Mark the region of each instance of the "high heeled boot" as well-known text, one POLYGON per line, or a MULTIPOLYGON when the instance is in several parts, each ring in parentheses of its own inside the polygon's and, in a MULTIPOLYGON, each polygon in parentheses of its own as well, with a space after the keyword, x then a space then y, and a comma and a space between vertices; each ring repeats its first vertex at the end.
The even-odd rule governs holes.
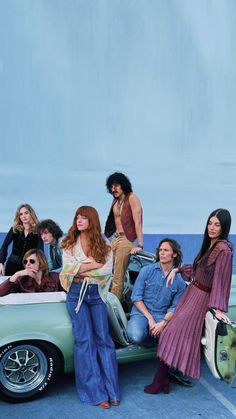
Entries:
POLYGON ((158 369, 151 384, 144 387, 144 392, 151 394, 156 394, 162 390, 165 394, 169 394, 169 378, 168 373, 169 367, 162 361, 160 361, 158 369))

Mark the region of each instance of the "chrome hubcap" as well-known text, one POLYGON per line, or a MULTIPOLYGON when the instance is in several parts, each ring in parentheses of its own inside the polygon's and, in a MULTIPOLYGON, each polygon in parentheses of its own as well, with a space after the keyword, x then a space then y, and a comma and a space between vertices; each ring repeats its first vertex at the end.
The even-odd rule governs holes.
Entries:
POLYGON ((47 373, 48 366, 47 359, 42 350, 35 346, 26 344, 17 346, 8 351, 3 357, 0 366, 0 374, 1 384, 7 389, 16 393, 24 393, 33 390, 42 383, 47 373))

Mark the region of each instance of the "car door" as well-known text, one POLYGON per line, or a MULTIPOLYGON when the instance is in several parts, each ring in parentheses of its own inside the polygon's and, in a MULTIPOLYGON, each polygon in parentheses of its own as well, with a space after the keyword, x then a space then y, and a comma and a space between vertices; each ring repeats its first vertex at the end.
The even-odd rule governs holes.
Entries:
POLYGON ((235 369, 236 365, 236 323, 232 322, 228 324, 216 318, 214 310, 209 310, 206 315, 204 335, 202 339, 203 349, 207 365, 210 369, 213 375, 217 378, 225 381, 230 385, 233 381, 236 373, 235 369))

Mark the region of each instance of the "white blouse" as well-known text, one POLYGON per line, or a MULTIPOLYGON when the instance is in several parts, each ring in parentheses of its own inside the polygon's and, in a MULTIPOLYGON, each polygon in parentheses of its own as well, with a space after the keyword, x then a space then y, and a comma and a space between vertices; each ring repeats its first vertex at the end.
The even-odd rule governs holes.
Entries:
MULTIPOLYGON (((83 251, 81 244, 80 237, 79 237, 76 244, 70 249, 63 249, 62 258, 63 266, 62 270, 60 274, 60 279, 62 287, 68 292, 75 276, 78 272, 80 268, 81 264, 94 262, 93 258, 86 256, 83 251)), ((107 256, 106 262, 101 268, 97 269, 91 270, 89 276, 84 278, 81 289, 81 293, 76 311, 78 311, 82 302, 84 294, 85 294, 88 284, 98 284, 98 288, 101 299, 105 302, 107 297, 107 293, 109 288, 112 277, 113 261, 113 257, 112 250, 110 250, 107 256)))

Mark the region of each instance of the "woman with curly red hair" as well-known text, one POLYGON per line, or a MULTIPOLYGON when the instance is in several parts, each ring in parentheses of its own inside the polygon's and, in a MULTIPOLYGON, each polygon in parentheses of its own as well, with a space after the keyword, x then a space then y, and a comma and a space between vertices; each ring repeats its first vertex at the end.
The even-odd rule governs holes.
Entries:
POLYGON ((63 251, 63 268, 60 275, 61 284, 68 293, 67 298, 67 306, 72 322, 74 338, 74 354, 76 386, 81 401, 97 405, 103 408, 108 408, 112 405, 118 405, 120 397, 119 392, 116 355, 114 345, 109 333, 107 309, 105 302, 112 272, 112 254, 109 242, 104 239, 101 234, 101 228, 98 214, 95 208, 88 206, 82 206, 76 211, 72 225, 61 244, 63 251))

